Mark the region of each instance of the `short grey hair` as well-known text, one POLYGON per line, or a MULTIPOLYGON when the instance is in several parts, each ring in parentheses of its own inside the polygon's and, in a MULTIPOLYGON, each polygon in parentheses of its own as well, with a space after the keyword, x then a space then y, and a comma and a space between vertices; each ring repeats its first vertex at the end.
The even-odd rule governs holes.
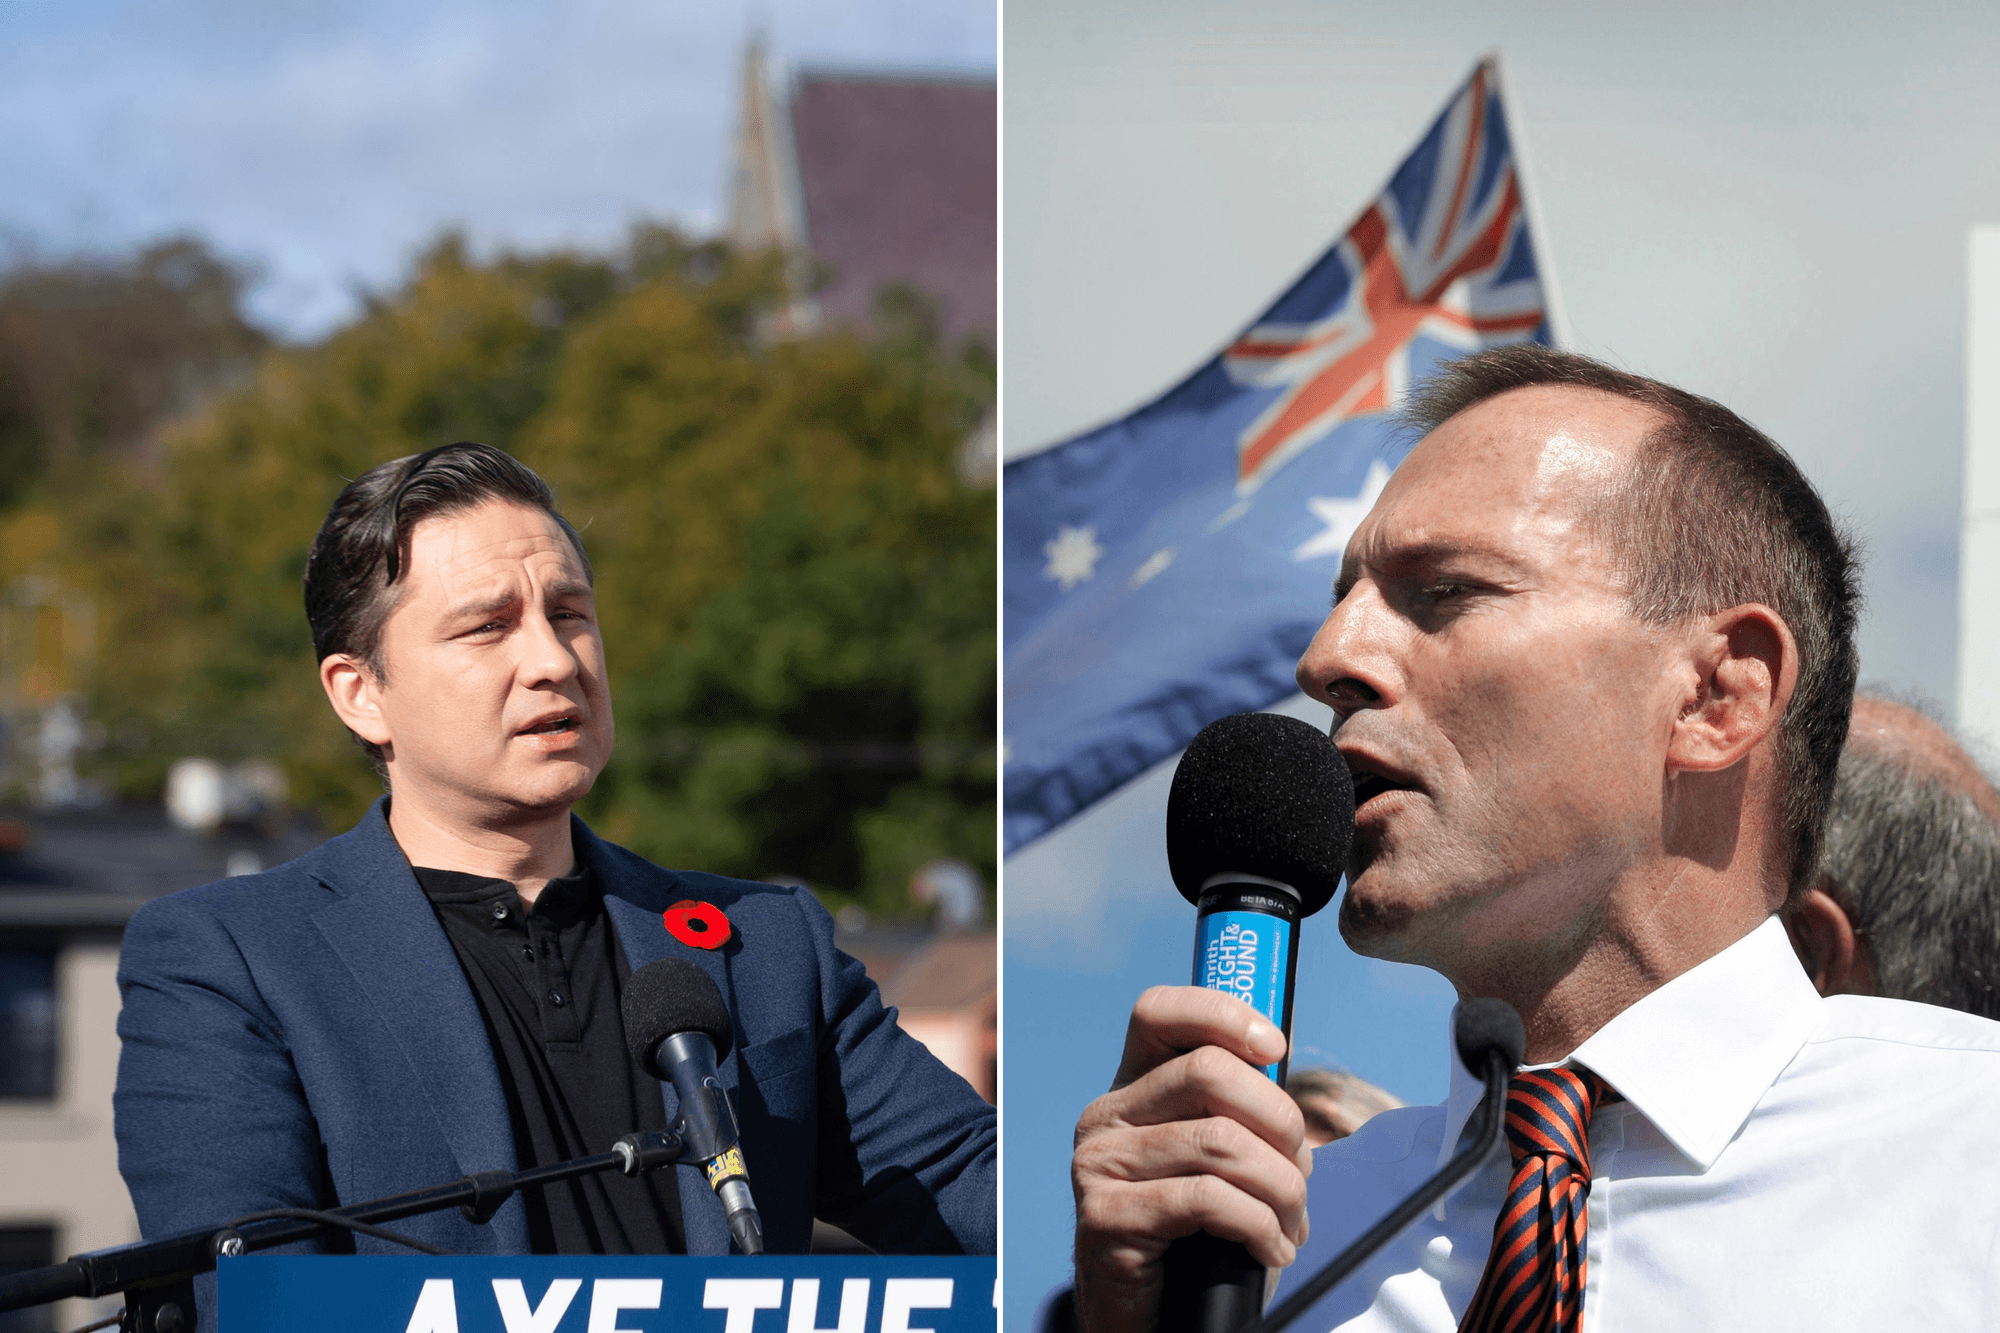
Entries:
MULTIPOLYGON (((1977 796, 1935 769, 1917 764, 1892 748, 1852 743, 1843 751, 1825 830, 1819 868, 1823 886, 1846 913, 1872 952, 1880 994, 2000 1019, 2000 826, 1982 810, 1977 796)), ((1918 711, 1936 721, 1935 711, 1909 699, 1871 690, 1868 695, 1918 711)))

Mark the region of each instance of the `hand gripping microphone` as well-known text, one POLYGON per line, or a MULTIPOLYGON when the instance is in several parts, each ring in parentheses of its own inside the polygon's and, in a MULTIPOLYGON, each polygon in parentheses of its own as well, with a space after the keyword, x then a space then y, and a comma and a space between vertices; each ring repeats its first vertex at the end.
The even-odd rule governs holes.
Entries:
MULTIPOLYGON (((1198 908, 1193 981, 1243 998, 1290 1036, 1300 921, 1332 900, 1343 873, 1355 826, 1350 770, 1329 736, 1299 719, 1272 713, 1248 713, 1222 718, 1199 733, 1179 761, 1167 808, 1167 848, 1171 874, 1180 892, 1198 908)), ((1265 1272, 1240 1243, 1221 1240, 1204 1231, 1171 1243, 1163 1259, 1162 1333, 1227 1333, 1256 1319, 1262 1306, 1265 1272)), ((1264 1071, 1282 1086, 1287 1056, 1264 1071)))
POLYGON ((735 1116, 717 1074, 717 1062, 727 1055, 734 1037, 729 1014, 716 984, 699 966, 684 959, 668 958, 649 963, 632 974, 624 993, 622 1012, 628 1046, 635 1060, 652 1076, 673 1083, 679 1099, 679 1115, 670 1129, 687 1143, 683 1159, 699 1162, 723 1206, 730 1231, 739 1251, 749 1255, 763 1254, 761 1221, 751 1195, 735 1116))

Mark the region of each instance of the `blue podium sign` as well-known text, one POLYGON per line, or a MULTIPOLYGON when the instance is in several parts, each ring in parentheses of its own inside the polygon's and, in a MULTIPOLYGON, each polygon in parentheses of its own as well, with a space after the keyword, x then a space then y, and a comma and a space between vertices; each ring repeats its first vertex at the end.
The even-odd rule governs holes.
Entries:
POLYGON ((997 1261, 991 1257, 749 1257, 615 1256, 424 1257, 270 1256, 252 1254, 218 1261, 220 1333, 668 1333, 995 1333, 997 1261))

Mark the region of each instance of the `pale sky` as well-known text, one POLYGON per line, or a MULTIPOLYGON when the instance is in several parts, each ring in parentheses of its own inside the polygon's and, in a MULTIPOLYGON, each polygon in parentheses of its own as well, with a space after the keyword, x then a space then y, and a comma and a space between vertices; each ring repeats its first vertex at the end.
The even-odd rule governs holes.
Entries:
POLYGON ((257 316, 293 337, 313 337, 357 310, 355 289, 393 286, 415 251, 448 225, 464 225, 477 248, 614 245, 641 215, 709 233, 722 222, 725 153, 734 119, 738 58, 753 25, 768 33, 774 74, 802 65, 993 72, 997 46, 994 0, 429 0, 359 0, 332 6, 285 0, 0 0, 0 241, 46 253, 110 249, 188 229, 268 274, 251 299, 257 316))
MULTIPOLYGON (((1574 348, 1721 400, 1787 446, 1867 546, 1869 604, 1861 635, 1864 677, 1922 690, 1950 707, 1954 684, 1967 228, 2000 219, 2000 90, 1991 76, 2000 12, 1980 7, 1487 5, 1369 6, 1337 0, 1255 0, 1226 6, 1167 0, 1007 0, 1003 44, 1003 448, 1012 457, 1104 422, 1159 394, 1212 354, 1348 227, 1486 49, 1501 47, 1509 60, 1516 143, 1525 140, 1544 271, 1556 276, 1574 348)), ((1037 1108, 1008 1129, 1007 1328, 1024 1329, 1035 1297, 1068 1272, 1067 1134, 1083 1104, 1109 1086, 1130 1002, 1146 984, 1187 981, 1193 915, 1169 883, 1161 845, 1166 765, 1006 865, 1007 1087, 1020 1091, 1023 1053, 1032 1054, 1037 1108)), ((1297 1033, 1305 1058, 1345 1065, 1415 1100, 1442 1095, 1448 989, 1433 975, 1357 959, 1339 943, 1331 920, 1306 922, 1297 1033)))

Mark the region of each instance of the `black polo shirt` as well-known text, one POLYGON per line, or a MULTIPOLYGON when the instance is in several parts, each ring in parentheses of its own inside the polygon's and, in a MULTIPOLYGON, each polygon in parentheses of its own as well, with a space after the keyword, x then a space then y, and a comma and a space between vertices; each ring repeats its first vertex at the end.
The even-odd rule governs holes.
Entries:
MULTIPOLYGON (((659 1083, 633 1063, 624 1040, 620 999, 631 969, 605 911, 601 894, 585 866, 569 877, 550 881, 528 911, 510 882, 450 871, 415 867, 414 873, 444 928, 480 1007, 508 1103, 519 1170, 605 1152, 627 1132, 665 1129, 667 1121, 659 1083)), ((523 1192, 532 1253, 685 1253, 675 1171, 666 1168, 631 1179, 614 1170, 523 1192)))

